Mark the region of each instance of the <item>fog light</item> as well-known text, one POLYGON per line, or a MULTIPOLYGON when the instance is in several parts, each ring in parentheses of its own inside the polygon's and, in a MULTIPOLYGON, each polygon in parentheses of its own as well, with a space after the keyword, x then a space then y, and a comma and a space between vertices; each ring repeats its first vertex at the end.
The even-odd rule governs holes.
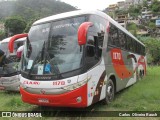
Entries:
POLYGON ((81 97, 77 97, 76 101, 78 102, 76 103, 80 103, 82 100, 82 98, 81 97))

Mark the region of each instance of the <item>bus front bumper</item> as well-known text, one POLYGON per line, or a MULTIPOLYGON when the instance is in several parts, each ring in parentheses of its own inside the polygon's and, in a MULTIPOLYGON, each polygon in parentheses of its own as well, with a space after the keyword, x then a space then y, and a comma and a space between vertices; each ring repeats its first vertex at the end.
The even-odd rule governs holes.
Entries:
POLYGON ((19 90, 20 82, 18 77, 13 77, 9 78, 1 77, 0 80, 0 89, 8 91, 12 91, 19 92, 19 90))
POLYGON ((20 86, 20 91, 23 102, 30 103, 28 104, 33 104, 41 106, 47 106, 64 107, 87 107, 87 84, 79 88, 69 92, 63 94, 55 95, 36 94, 30 93, 26 91, 22 88, 20 86))

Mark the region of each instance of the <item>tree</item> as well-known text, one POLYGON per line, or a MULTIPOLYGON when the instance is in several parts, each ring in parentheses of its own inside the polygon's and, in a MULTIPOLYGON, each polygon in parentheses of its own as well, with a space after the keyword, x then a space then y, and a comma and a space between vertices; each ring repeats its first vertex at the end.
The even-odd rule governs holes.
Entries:
POLYGON ((139 5, 133 6, 135 5, 131 5, 128 10, 127 12, 132 16, 132 17, 137 18, 138 16, 141 12, 142 7, 139 5))
POLYGON ((154 0, 151 6, 151 10, 154 12, 160 12, 160 1, 154 0))
POLYGON ((148 9, 148 5, 147 0, 144 0, 143 3, 143 7, 147 7, 148 9))
POLYGON ((9 0, 7 1, 0 1, 0 20, 2 20, 8 17, 16 15, 22 16, 27 22, 33 19, 36 19, 37 17, 41 18, 56 14, 64 12, 73 11, 71 10, 76 10, 76 8, 66 3, 62 2, 59 0, 17 0, 13 1, 9 0))
POLYGON ((4 31, 0 30, 0 40, 4 39, 5 38, 5 34, 4 31))
POLYGON ((134 23, 129 23, 127 26, 127 30, 131 32, 134 36, 137 36, 137 31, 138 29, 136 24, 134 23))
POLYGON ((25 30, 24 28, 24 31, 26 33, 28 33, 30 28, 35 21, 39 19, 39 18, 31 20, 27 23, 25 30))
POLYGON ((22 18, 18 16, 12 16, 14 17, 10 17, 5 20, 5 27, 7 35, 8 36, 9 36, 21 33, 23 32, 26 26, 26 23, 23 18, 22 18))
POLYGON ((147 56, 149 60, 148 62, 151 63, 155 64, 159 64, 160 62, 160 51, 159 53, 160 49, 160 40, 159 40, 155 38, 150 38, 151 37, 144 39, 145 38, 140 38, 140 39, 146 46, 147 56))

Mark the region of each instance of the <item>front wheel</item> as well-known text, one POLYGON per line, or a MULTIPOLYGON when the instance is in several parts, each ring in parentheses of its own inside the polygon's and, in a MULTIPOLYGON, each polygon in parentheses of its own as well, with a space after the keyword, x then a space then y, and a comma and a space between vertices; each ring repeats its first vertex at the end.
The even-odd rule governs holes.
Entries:
POLYGON ((115 88, 113 81, 110 79, 109 78, 108 84, 106 86, 106 96, 104 100, 103 101, 104 104, 108 104, 112 102, 114 98, 115 94, 115 90, 114 86, 115 88))

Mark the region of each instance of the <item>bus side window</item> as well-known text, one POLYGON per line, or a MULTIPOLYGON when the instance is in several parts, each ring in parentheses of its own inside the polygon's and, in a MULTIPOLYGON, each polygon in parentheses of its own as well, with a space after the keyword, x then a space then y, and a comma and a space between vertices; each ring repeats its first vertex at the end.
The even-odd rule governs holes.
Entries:
POLYGON ((119 47, 119 43, 118 34, 118 30, 114 25, 110 24, 110 28, 109 37, 109 42, 107 42, 111 45, 113 45, 119 47))
POLYGON ((84 50, 86 50, 85 54, 86 52, 85 58, 86 66, 85 66, 87 70, 91 68, 96 64, 97 64, 99 60, 98 53, 98 40, 97 42, 98 38, 97 40, 98 36, 95 34, 97 33, 89 32, 88 33, 87 38, 86 49, 84 50))
POLYGON ((126 40, 125 35, 122 31, 121 32, 119 29, 118 34, 120 45, 120 47, 123 49, 125 49, 126 40))
POLYGON ((94 57, 95 55, 95 48, 94 44, 95 46, 94 36, 88 36, 87 44, 86 47, 87 51, 85 52, 87 52, 87 56, 90 57, 94 57))
POLYGON ((95 52, 94 50, 95 54, 95 58, 98 59, 100 59, 102 54, 102 50, 104 39, 105 32, 106 28, 107 20, 106 20, 103 18, 99 16, 95 15, 91 15, 89 19, 89 21, 91 21, 94 25, 91 27, 89 29, 88 35, 93 37, 91 38, 94 39, 94 44, 95 50, 94 48, 95 52))
POLYGON ((86 53, 87 51, 87 56, 90 57, 95 57, 93 58, 98 60, 101 56, 102 48, 102 46, 100 45, 101 43, 100 39, 101 35, 100 37, 98 31, 97 33, 95 32, 90 32, 88 33, 87 42, 86 48, 87 46, 86 50, 87 49, 86 53))
POLYGON ((135 44, 135 53, 137 53, 137 42, 136 40, 134 46, 135 44))
POLYGON ((130 51, 132 50, 131 45, 132 47, 132 42, 131 44, 132 41, 130 37, 129 36, 125 36, 127 37, 127 50, 130 51))
POLYGON ((136 50, 136 42, 133 38, 132 40, 133 51, 135 54, 136 50))

